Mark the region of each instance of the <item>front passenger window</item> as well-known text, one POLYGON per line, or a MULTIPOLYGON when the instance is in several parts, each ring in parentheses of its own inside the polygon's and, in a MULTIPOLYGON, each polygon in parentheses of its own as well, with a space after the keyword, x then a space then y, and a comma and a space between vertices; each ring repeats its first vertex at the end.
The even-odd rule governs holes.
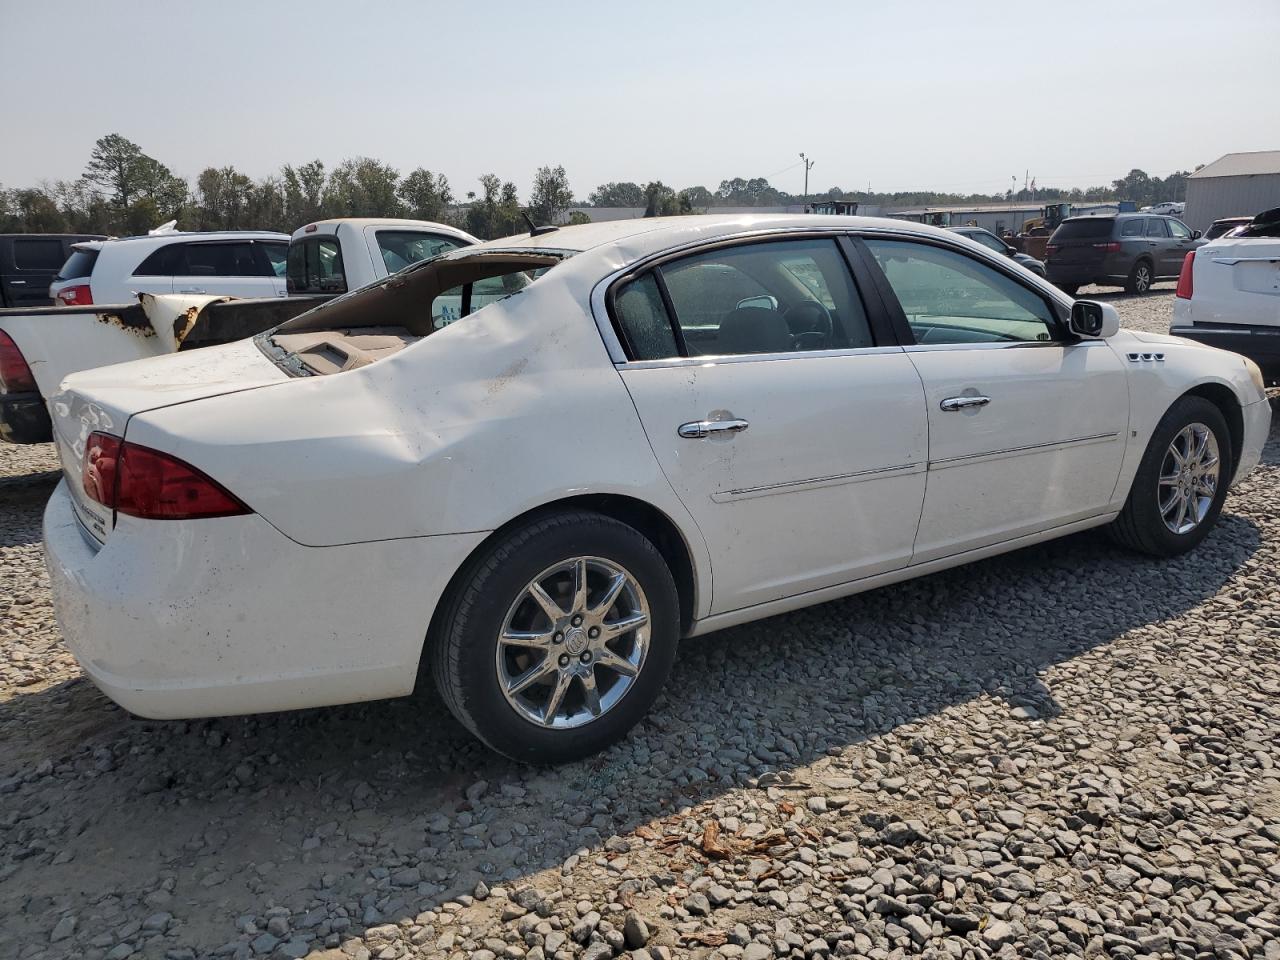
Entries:
POLYGON ((869 238, 865 241, 896 295, 918 344, 974 343, 1006 341, 1052 341, 1055 322, 1046 300, 1016 280, 962 253, 918 242, 869 238))

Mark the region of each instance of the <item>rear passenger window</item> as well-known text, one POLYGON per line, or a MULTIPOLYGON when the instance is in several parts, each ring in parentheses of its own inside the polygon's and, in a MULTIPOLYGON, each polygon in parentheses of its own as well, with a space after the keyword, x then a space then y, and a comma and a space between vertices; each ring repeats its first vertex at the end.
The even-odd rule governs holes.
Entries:
POLYGON ((630 354, 635 359, 657 359, 677 357, 680 353, 654 274, 650 272, 626 285, 616 297, 614 303, 615 312, 622 336, 630 354))
POLYGON ((335 238, 313 238, 290 243, 287 264, 287 291, 292 294, 317 293, 341 293, 347 291, 341 251, 335 238))
POLYGON ((13 248, 15 267, 20 270, 57 271, 66 259, 62 239, 48 238, 15 238, 13 248))
POLYGON ((411 264, 449 252, 462 246, 462 242, 450 237, 413 231, 395 231, 381 230, 376 232, 377 242, 386 267, 389 273, 394 273, 411 264))
POLYGON ((1169 236, 1167 228, 1163 219, 1159 218, 1151 218, 1147 220, 1146 235, 1148 237, 1164 238, 1169 236))
POLYGON ((285 276, 287 263, 288 244, 281 242, 262 242, 254 244, 265 257, 270 276, 281 277, 285 276))
POLYGON ((134 276, 172 276, 176 274, 181 254, 181 244, 170 244, 153 251, 134 271, 134 276))
POLYGON ((191 243, 183 245, 185 253, 185 265, 181 264, 175 275, 215 277, 248 277, 264 275, 264 268, 259 266, 254 255, 253 244, 246 242, 226 243, 191 243))
POLYGON ((1121 237, 1140 237, 1143 235, 1146 221, 1142 218, 1134 218, 1122 222, 1121 237))
POLYGON ((683 355, 746 355, 866 347, 873 345, 868 321, 850 274, 834 240, 814 239, 746 244, 712 250, 662 265, 624 288, 615 301, 615 311, 634 360, 659 359, 683 355), (660 322, 666 315, 659 291, 664 283, 675 315, 675 335, 660 322))

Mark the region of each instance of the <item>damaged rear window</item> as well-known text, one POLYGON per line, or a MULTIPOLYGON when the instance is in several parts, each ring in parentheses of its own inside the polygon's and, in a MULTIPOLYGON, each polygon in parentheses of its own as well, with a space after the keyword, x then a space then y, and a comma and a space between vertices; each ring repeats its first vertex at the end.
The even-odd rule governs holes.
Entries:
POLYGON ((305 376, 341 372, 370 364, 493 304, 516 296, 572 253, 567 251, 518 249, 446 254, 411 266, 390 277, 330 301, 254 338, 260 349, 283 369, 294 375, 305 376))

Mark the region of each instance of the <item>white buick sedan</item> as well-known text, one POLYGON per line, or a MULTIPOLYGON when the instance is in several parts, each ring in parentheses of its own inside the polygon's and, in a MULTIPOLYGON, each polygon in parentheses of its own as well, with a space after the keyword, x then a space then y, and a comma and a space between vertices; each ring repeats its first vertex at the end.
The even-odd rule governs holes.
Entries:
POLYGON ((1120 331, 1110 305, 1072 300, 1008 259, 951 232, 898 221, 812 216, 704 216, 571 226, 455 250, 337 299, 251 340, 75 374, 51 403, 65 476, 48 505, 44 532, 57 613, 68 644, 94 682, 125 708, 147 717, 176 718, 290 709, 406 695, 428 674, 457 718, 494 750, 524 761, 561 761, 595 752, 625 735, 656 699, 681 639, 854 593, 1104 524, 1121 544, 1162 558, 1194 548, 1214 526, 1229 485, 1256 466, 1271 418, 1258 369, 1245 358, 1171 337, 1120 331))

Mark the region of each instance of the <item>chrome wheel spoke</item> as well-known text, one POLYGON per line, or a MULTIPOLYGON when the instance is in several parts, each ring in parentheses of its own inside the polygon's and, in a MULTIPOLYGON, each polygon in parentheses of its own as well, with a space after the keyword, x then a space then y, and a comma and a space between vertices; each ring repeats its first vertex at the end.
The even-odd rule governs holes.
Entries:
POLYGON ((507 629, 502 633, 501 638, 503 644, 511 646, 525 647, 544 650, 549 649, 552 644, 553 631, 522 631, 507 629))
POLYGON ((508 695, 517 695, 539 681, 547 678, 555 673, 555 660, 549 656, 542 661, 530 668, 508 683, 507 688, 508 695))
POLYGON ((587 574, 587 568, 585 559, 579 558, 573 565, 573 596, 571 613, 581 613, 587 610, 588 581, 587 574))
POLYGON ((648 622, 648 617, 643 613, 635 613, 628 617, 612 622, 602 624, 602 634, 607 638, 617 637, 643 626, 648 622))
POLYGON ((607 647, 600 649, 597 658, 597 665, 615 672, 627 677, 635 677, 638 672, 637 666, 607 647))
POLYGON ((606 614, 616 602, 618 597, 627 583, 627 578, 624 573, 620 573, 613 578, 602 597, 591 612, 599 616, 606 614))
POLYGON ((1175 529, 1180 531, 1184 524, 1188 514, 1189 498, 1185 495, 1180 495, 1177 513, 1174 525, 1175 529))
POLYGON ((579 677, 580 682, 583 689, 584 703, 589 713, 594 717, 598 717, 601 712, 601 701, 593 669, 589 668, 586 672, 579 677))
POLYGON ((550 596, 540 582, 536 581, 529 586, 527 593, 538 605, 553 625, 566 614, 550 596))
POLYGON ((542 720, 543 726, 551 726, 554 722, 562 704, 573 677, 571 673, 561 670, 556 675, 556 680, 552 691, 546 702, 543 712, 542 720))

